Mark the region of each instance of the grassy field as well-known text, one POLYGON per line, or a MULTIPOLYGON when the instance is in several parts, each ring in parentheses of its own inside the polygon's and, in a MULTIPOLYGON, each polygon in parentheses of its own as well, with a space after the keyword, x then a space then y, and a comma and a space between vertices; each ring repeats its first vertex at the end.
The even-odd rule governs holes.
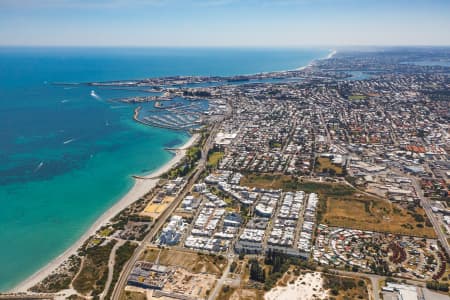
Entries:
POLYGON ((364 95, 358 94, 354 94, 348 97, 349 100, 362 100, 366 99, 366 96, 364 95))
POLYGON ((108 227, 103 229, 99 232, 99 235, 103 237, 107 237, 111 235, 112 234, 114 230, 111 228, 108 227))
MULTIPOLYGON (((250 174, 243 177, 240 185, 261 188, 283 189, 285 191, 293 191, 302 190, 308 193, 314 192, 319 195, 320 202, 318 212, 318 218, 320 222, 333 226, 352 228, 371 231, 386 232, 424 237, 437 237, 432 227, 426 226, 425 222, 420 222, 414 217, 413 213, 391 202, 363 194, 359 194, 357 190, 348 185, 335 183, 301 181, 291 176, 283 175, 257 174, 250 174)), ((416 208, 415 214, 420 215, 426 220, 426 215, 422 208, 416 208)))
MULTIPOLYGON (((322 222, 331 226, 354 228, 364 230, 382 232, 388 232, 397 234, 418 236, 423 237, 436 237, 435 233, 432 227, 425 226, 425 222, 417 222, 412 213, 390 202, 366 196, 352 195, 354 196, 336 197, 327 197, 326 200, 322 200, 321 210, 322 222)), ((417 208, 415 213, 421 215, 426 218, 425 212, 421 208, 417 208)))
POLYGON ((211 167, 216 167, 218 164, 220 160, 224 155, 224 153, 223 152, 215 151, 217 152, 213 152, 208 155, 208 161, 207 165, 211 167))
POLYGON ((226 258, 198 253, 168 249, 149 248, 145 251, 143 259, 149 262, 155 262, 161 249, 161 253, 159 259, 159 263, 163 265, 176 266, 182 267, 193 273, 205 272, 206 273, 220 275, 223 271, 227 264, 226 258))
POLYGON ((260 188, 282 189, 280 188, 286 189, 286 185, 293 181, 291 176, 281 175, 257 174, 251 174, 247 175, 242 178, 240 184, 244 186, 260 188))
POLYGON ((335 174, 338 175, 342 175, 343 173, 343 168, 332 163, 332 162, 329 158, 325 157, 318 157, 315 165, 316 173, 323 173, 328 171, 326 170, 334 170, 335 174))
POLYGON ((321 182, 303 181, 298 180, 291 176, 285 175, 256 174, 250 174, 242 177, 240 184, 244 186, 271 189, 281 189, 285 191, 297 191, 301 190, 309 193, 313 192, 321 194, 340 196, 350 195, 354 193, 354 189, 347 185, 332 183, 321 182))

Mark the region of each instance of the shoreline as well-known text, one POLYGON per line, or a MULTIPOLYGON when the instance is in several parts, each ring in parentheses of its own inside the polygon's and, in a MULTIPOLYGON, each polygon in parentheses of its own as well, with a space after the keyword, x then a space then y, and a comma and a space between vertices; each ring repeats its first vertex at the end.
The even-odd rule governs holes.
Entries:
MULTIPOLYGON (((72 255, 77 253, 77 251, 84 243, 91 236, 100 228, 106 224, 121 211, 136 201, 154 188, 159 181, 161 175, 173 168, 186 154, 185 150, 194 144, 198 140, 199 134, 193 134, 185 144, 175 150, 168 150, 175 154, 168 162, 153 172, 139 176, 131 175, 134 181, 133 186, 116 202, 98 217, 92 225, 67 249, 31 275, 11 289, 4 292, 9 293, 18 293, 25 292, 29 293, 27 290, 43 280, 52 273, 66 260, 72 255)), ((275 72, 285 72, 302 70, 313 66, 316 61, 322 59, 330 59, 338 52, 333 49, 325 58, 318 58, 314 59, 308 64, 299 68, 280 71, 260 72, 261 74, 275 72)), ((149 126, 149 125, 137 119, 141 108, 139 105, 134 111, 133 119, 138 122, 144 125, 149 126)))
POLYGON ((333 55, 334 57, 337 53, 337 50, 335 49, 331 50, 333 51, 324 59, 329 59, 333 58, 333 55))
POLYGON ((332 58, 337 54, 337 50, 333 49, 332 49, 330 53, 324 58, 314 59, 316 60, 311 61, 308 65, 295 69, 295 71, 301 71, 309 68, 315 65, 313 64, 318 60, 327 60, 332 58))
POLYGON ((244 76, 248 76, 260 74, 265 74, 281 72, 285 72, 300 71, 308 68, 313 66, 316 61, 321 60, 325 60, 330 59, 338 53, 339 52, 335 49, 329 49, 329 51, 331 51, 326 57, 322 57, 316 58, 312 60, 306 65, 292 69, 287 69, 275 71, 262 72, 249 74, 241 74, 244 76))
POLYGON ((140 176, 133 176, 134 183, 130 190, 109 208, 86 230, 84 234, 75 241, 70 247, 53 259, 47 264, 21 282, 6 293, 11 293, 28 292, 27 290, 47 277, 66 260, 72 255, 77 253, 77 251, 84 243, 88 238, 95 234, 95 232, 110 221, 110 220, 128 206, 130 205, 146 194, 158 184, 160 176, 170 170, 184 158, 187 148, 191 147, 198 139, 199 134, 193 134, 186 143, 179 147, 174 151, 169 151, 175 154, 169 161, 151 173, 140 176))

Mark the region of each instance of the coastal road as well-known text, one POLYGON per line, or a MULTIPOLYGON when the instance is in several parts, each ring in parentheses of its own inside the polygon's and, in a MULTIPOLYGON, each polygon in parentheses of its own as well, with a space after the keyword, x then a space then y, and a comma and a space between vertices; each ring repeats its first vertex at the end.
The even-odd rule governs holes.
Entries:
POLYGON ((168 219, 191 189, 192 185, 197 181, 199 176, 205 169, 209 151, 212 147, 214 138, 217 130, 217 123, 215 123, 209 135, 202 148, 201 157, 188 182, 184 188, 176 198, 169 206, 159 217, 155 222, 149 232, 135 251, 132 256, 126 264, 121 273, 113 292, 112 299, 119 300, 126 286, 128 277, 131 272, 133 267, 149 243, 157 234, 168 219))
POLYGON ((114 289, 112 299, 119 299, 126 285, 128 277, 131 272, 133 267, 143 252, 146 248, 148 244, 156 235, 179 204, 186 194, 187 193, 182 192, 170 205, 160 216, 155 222, 149 232, 135 251, 130 259, 126 264, 122 271, 118 281, 114 289))
MULTIPOLYGON (((131 272, 133 267, 143 252, 146 248, 148 244, 156 235, 165 223, 172 213, 173 213, 187 193, 186 188, 185 190, 177 196, 177 197, 170 205, 160 216, 155 222, 149 232, 135 251, 130 259, 126 264, 122 271, 113 293, 112 299, 119 299, 126 285, 128 277, 131 272)), ((194 178, 196 179, 201 172, 198 171, 194 174, 198 176, 193 176, 191 180, 187 186, 192 184, 194 178)))

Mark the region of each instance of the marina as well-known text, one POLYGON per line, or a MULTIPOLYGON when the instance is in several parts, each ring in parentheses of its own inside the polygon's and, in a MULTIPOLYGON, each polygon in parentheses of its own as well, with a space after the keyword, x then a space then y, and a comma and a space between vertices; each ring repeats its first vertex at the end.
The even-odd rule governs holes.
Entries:
POLYGON ((142 124, 160 128, 165 128, 173 130, 192 130, 197 129, 203 125, 207 117, 208 107, 208 101, 204 100, 187 100, 183 98, 174 98, 176 99, 170 100, 171 104, 163 104, 159 101, 155 102, 153 106, 145 103, 135 108, 134 115, 134 120, 142 124))

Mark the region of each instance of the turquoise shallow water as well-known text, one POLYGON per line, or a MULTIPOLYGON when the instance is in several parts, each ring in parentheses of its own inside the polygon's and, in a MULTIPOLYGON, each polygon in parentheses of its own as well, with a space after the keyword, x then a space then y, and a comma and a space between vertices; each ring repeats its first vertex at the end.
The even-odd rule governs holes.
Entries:
POLYGON ((71 245, 104 211, 125 194, 132 184, 130 175, 149 172, 157 168, 169 160, 172 155, 163 149, 182 144, 189 138, 186 133, 148 127, 133 122, 132 117, 133 106, 107 102, 107 99, 133 95, 138 92, 95 88, 100 100, 90 96, 91 88, 84 86, 65 87, 52 85, 52 82, 79 82, 128 79, 172 75, 222 75, 243 74, 296 68, 308 64, 311 60, 326 56, 327 50, 307 49, 197 49, 131 48, 0 48, 0 242, 0 290, 7 290, 36 271, 71 245))

